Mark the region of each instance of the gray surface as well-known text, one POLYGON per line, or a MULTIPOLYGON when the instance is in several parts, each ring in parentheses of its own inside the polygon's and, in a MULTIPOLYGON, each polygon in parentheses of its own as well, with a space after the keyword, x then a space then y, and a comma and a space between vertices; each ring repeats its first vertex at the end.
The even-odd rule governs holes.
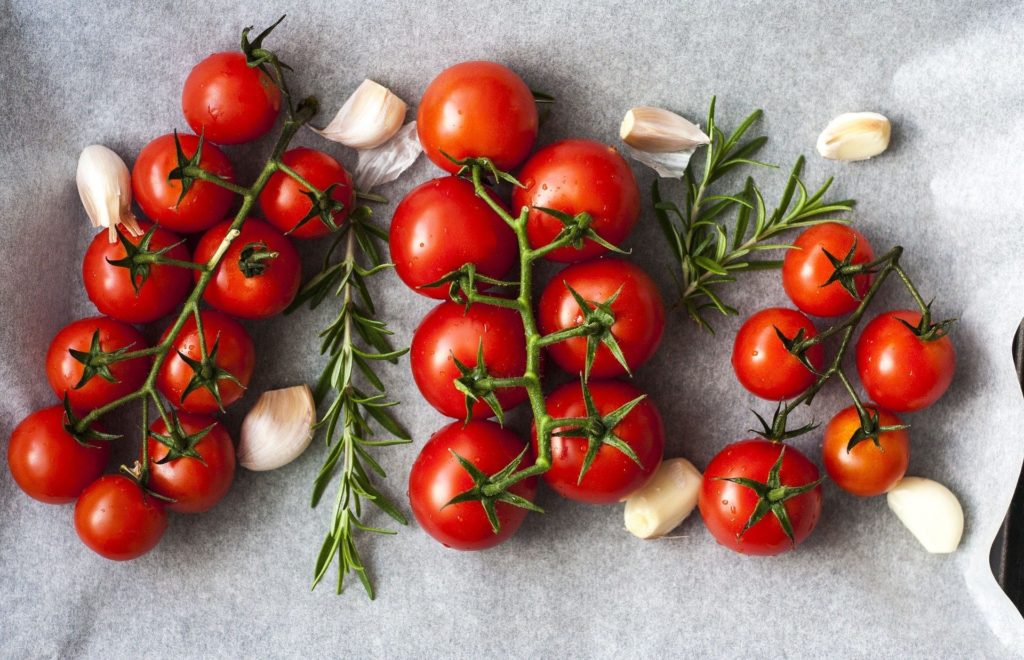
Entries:
MULTIPOLYGON (((7 437, 16 419, 53 401, 40 367, 49 338, 66 322, 92 312, 80 289, 79 258, 91 234, 72 185, 75 160, 83 145, 101 141, 129 158, 152 136, 184 125, 177 102, 186 69, 211 50, 235 47, 239 27, 292 14, 271 42, 297 70, 293 88, 318 94, 331 111, 365 75, 380 80, 414 103, 429 78, 446 65, 466 58, 494 58, 516 67, 533 87, 554 93, 561 101, 541 140, 573 134, 612 141, 623 110, 639 102, 664 104, 698 118, 711 94, 719 94, 721 122, 731 125, 754 106, 765 107, 770 160, 784 162, 811 152, 818 130, 837 112, 870 108, 888 114, 897 126, 892 149, 875 162, 845 166, 810 158, 810 179, 838 175, 837 193, 858 198, 857 223, 880 250, 897 239, 909 250, 905 263, 927 294, 938 295, 939 313, 962 316, 955 338, 961 357, 959 375, 946 399, 930 413, 914 415, 912 473, 936 477, 961 495, 969 523, 961 552, 944 558, 926 555, 879 499, 861 502, 827 485, 824 521, 801 551, 769 561, 738 557, 715 546, 695 516, 671 539, 643 544, 623 532, 620 507, 589 508, 541 496, 548 515, 531 517, 514 541, 481 555, 448 552, 415 527, 365 547, 380 594, 372 604, 356 589, 339 599, 327 586, 309 594, 310 570, 329 511, 306 508, 311 481, 323 454, 318 445, 287 468, 268 474, 242 473, 222 506, 205 516, 174 518, 159 549, 129 565, 105 562, 80 545, 71 526, 72 508, 34 504, 17 491, 5 470, 0 477, 0 656, 216 656, 326 654, 345 656, 616 655, 997 657, 1024 654, 1024 624, 991 578, 986 557, 1021 466, 1024 411, 1009 354, 1010 339, 1024 311, 1021 273, 1024 125, 1020 118, 1024 15, 1019 4, 910 2, 895 6, 784 2, 725 8, 718 3, 581 6, 578 2, 524 8, 519 3, 301 4, 149 3, 144 11, 113 2, 90 3, 89 9, 26 1, 0 3, 0 44, 7 55, 0 77, 6 108, 0 129, 0 384, 0 436, 7 437)), ((637 379, 659 404, 670 430, 669 450, 703 465, 723 444, 742 437, 752 421, 746 407, 769 408, 745 394, 728 371, 729 339, 739 321, 720 322, 718 337, 705 336, 674 315, 659 356, 637 379)), ((327 312, 253 325, 262 364, 252 390, 308 380, 318 369, 314 337, 327 312)), ((418 444, 444 421, 414 393, 405 363, 388 374, 418 444)), ((391 280, 377 292, 402 341, 431 305, 391 280)), ((666 292, 672 287, 668 260, 648 212, 631 241, 666 292)), ((785 301, 776 278, 763 274, 730 294, 742 309, 785 301)), ((383 452, 391 492, 400 498, 416 448, 383 452)), ((384 192, 394 199, 436 171, 424 162, 384 192)), ((845 403, 832 386, 814 403, 818 420, 845 403)), ((229 152, 242 169, 254 169, 255 149, 229 152)), ((797 442, 814 456, 819 438, 809 435, 797 442)), ((904 306, 893 287, 885 298, 904 306)))

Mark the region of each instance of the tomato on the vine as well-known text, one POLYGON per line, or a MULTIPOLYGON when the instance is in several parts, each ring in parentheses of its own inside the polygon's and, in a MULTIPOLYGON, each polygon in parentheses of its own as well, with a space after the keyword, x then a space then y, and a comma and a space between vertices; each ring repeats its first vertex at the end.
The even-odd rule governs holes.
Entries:
MULTIPOLYGON (((795 397, 815 383, 817 376, 789 351, 779 336, 778 331, 792 341, 802 330, 805 340, 816 336, 817 332, 813 323, 801 312, 784 308, 767 308, 754 314, 745 321, 735 337, 732 359, 734 371, 740 383, 750 392, 761 398, 778 401, 795 397)), ((817 372, 823 370, 825 357, 824 348, 820 343, 806 349, 805 355, 817 372)))
POLYGON ((124 475, 107 475, 96 480, 83 491, 75 505, 74 524, 79 537, 85 545, 98 554, 108 559, 121 561, 134 559, 147 553, 158 544, 167 526, 167 515, 161 501, 145 492, 135 481, 124 475))
POLYGON ((221 500, 229 489, 234 477, 236 464, 234 443, 222 424, 212 417, 180 413, 176 415, 182 437, 173 438, 163 420, 159 419, 151 425, 148 439, 149 469, 148 487, 154 492, 174 500, 166 505, 167 509, 181 513, 197 513, 209 510, 221 500))
MULTIPOLYGON (((877 445, 872 438, 858 439, 853 447, 848 446, 862 427, 862 422, 855 406, 850 406, 835 415, 824 430, 822 457, 825 469, 830 478, 843 490, 859 496, 873 496, 885 493, 903 478, 909 463, 909 434, 903 429, 879 432, 877 445)), ((880 427, 893 427, 902 425, 901 419, 889 412, 867 404, 864 409, 871 415, 877 414, 878 418, 875 423, 880 427)))
MULTIPOLYGON (((853 312, 859 304, 859 299, 855 298, 837 281, 826 283, 836 271, 826 252, 841 262, 856 245, 851 265, 867 263, 875 258, 869 241, 858 231, 846 225, 835 223, 824 223, 806 229, 795 240, 791 249, 787 250, 782 267, 782 283, 787 294, 799 310, 814 316, 825 317, 839 316, 853 312)), ((854 276, 854 285, 860 298, 869 290, 872 278, 869 273, 854 276)))
MULTIPOLYGON (((313 201, 308 194, 309 190, 288 174, 278 171, 272 175, 258 197, 260 208, 267 221, 281 231, 295 238, 312 239, 329 235, 333 231, 317 214, 300 224, 306 219, 313 207, 313 201)), ((345 168, 328 154, 309 148, 301 147, 284 152, 281 162, 292 169, 320 191, 325 192, 333 186, 330 198, 344 205, 341 209, 332 212, 331 217, 336 226, 340 227, 348 217, 353 207, 355 196, 351 177, 345 168)))
POLYGON ((268 132, 273 126, 281 107, 281 92, 271 78, 259 67, 249 67, 244 54, 240 52, 219 52, 209 56, 194 66, 185 81, 182 96, 182 109, 186 120, 194 132, 217 144, 238 144, 255 140, 268 132))
MULTIPOLYGON (((495 502, 495 510, 499 524, 499 532, 494 532, 481 501, 467 501, 449 505, 451 499, 475 487, 474 479, 453 454, 457 454, 486 475, 498 473, 515 459, 527 446, 517 435, 490 421, 474 420, 466 424, 454 422, 437 431, 424 445, 410 471, 408 493, 411 508, 419 524, 427 533, 447 547, 462 550, 482 550, 502 543, 517 531, 527 514, 526 509, 501 501, 495 502)), ((508 491, 531 502, 536 493, 536 478, 528 478, 513 484, 508 491)), ((523 460, 523 465, 529 465, 533 460, 528 451, 523 460)))

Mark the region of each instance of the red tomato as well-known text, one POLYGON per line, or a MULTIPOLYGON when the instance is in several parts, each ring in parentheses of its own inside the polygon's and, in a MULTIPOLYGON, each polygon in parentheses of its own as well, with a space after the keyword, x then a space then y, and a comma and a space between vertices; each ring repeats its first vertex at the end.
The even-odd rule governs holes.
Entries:
POLYGON ((11 435, 7 450, 8 465, 14 480, 27 495, 44 503, 59 504, 72 502, 85 488, 103 473, 109 458, 109 444, 104 441, 96 441, 90 446, 81 445, 65 428, 65 413, 61 404, 35 411, 19 423, 11 435))
MULTIPOLYGON (((168 229, 185 233, 199 232, 207 229, 224 218, 228 213, 234 201, 234 193, 211 182, 196 180, 185 196, 181 199, 181 180, 168 180, 169 173, 178 166, 173 134, 167 134, 153 140, 143 148, 135 162, 131 178, 134 197, 146 216, 168 229)), ((201 168, 230 181, 234 180, 233 167, 225 154, 212 144, 204 142, 199 164, 201 168)), ((177 134, 185 157, 192 157, 197 149, 199 140, 195 135, 177 134)))
POLYGON ((74 515, 75 530, 85 545, 98 554, 108 559, 121 561, 134 559, 147 553, 158 544, 167 526, 167 515, 161 502, 156 498, 145 493, 136 482, 124 475, 107 475, 96 480, 83 491, 76 504, 74 515))
MULTIPOLYGON (((543 476, 548 485, 565 498, 586 502, 601 504, 618 502, 647 482, 662 460, 664 441, 662 421, 653 402, 648 398, 638 404, 616 425, 609 431, 631 448, 640 462, 640 466, 619 449, 608 444, 602 444, 583 478, 578 479, 590 444, 586 436, 551 436, 551 467, 543 476)), ((644 393, 629 384, 613 380, 590 380, 588 386, 598 414, 607 416, 644 393)), ((555 418, 577 418, 588 417, 580 383, 570 382, 561 386, 546 397, 548 413, 555 418)), ((532 433, 533 452, 539 454, 535 424, 532 433)))
MULTIPOLYGON (((525 165, 518 177, 524 188, 513 187, 512 206, 517 210, 524 206, 550 208, 573 216, 585 212, 592 217, 591 229, 609 243, 618 246, 627 238, 639 218, 640 198, 636 179, 624 158, 612 147, 591 140, 573 139, 554 143, 538 151, 525 165)), ((528 219, 527 231, 532 248, 543 246, 554 240, 564 226, 557 217, 532 207, 528 219)), ((569 245, 550 252, 546 258, 556 261, 575 262, 593 258, 607 252, 606 248, 588 239, 579 250, 569 245)))
MULTIPOLYGON (((806 338, 814 337, 817 333, 813 324, 803 313, 784 308, 769 308, 757 312, 745 321, 736 335, 732 356, 733 369, 740 383, 750 392, 761 398, 778 401, 795 397, 812 385, 818 379, 797 357, 789 352, 776 333, 776 328, 791 340, 802 328, 806 338)), ((822 344, 809 347, 806 354, 811 364, 819 371, 824 368, 825 353, 822 344)))
MULTIPOLYGON (((792 249, 787 250, 782 269, 782 280, 785 291, 796 306, 805 313, 821 317, 831 317, 844 315, 854 311, 859 303, 839 282, 825 283, 836 270, 826 255, 826 251, 840 261, 844 259, 856 243, 852 264, 868 263, 875 258, 869 241, 859 232, 848 226, 836 223, 826 223, 808 228, 798 236, 792 249)), ((856 289, 861 297, 869 290, 872 278, 869 273, 854 278, 856 289)))
MULTIPOLYGON (((656 351, 664 330, 665 320, 664 304, 656 284, 641 268, 629 262, 613 258, 606 258, 567 267, 552 278, 541 295, 538 312, 540 332, 547 334, 579 326, 586 321, 583 311, 567 287, 571 287, 589 303, 604 303, 618 293, 610 308, 615 318, 610 331, 632 371, 648 360, 656 351)), ((549 346, 547 351, 559 366, 569 372, 583 372, 585 365, 587 338, 575 337, 549 346)), ((605 344, 599 344, 590 374, 594 376, 607 377, 625 374, 625 370, 605 344)))
POLYGON ((74 411, 87 411, 97 408, 138 390, 142 385, 149 372, 151 360, 145 357, 115 362, 108 365, 91 365, 92 376, 78 388, 86 366, 72 355, 71 350, 89 354, 94 335, 98 332, 99 348, 106 353, 112 353, 120 349, 135 351, 148 347, 144 337, 132 326, 101 316, 82 319, 65 326, 51 342, 46 358, 47 377, 57 397, 63 400, 65 393, 74 411))
POLYGON ((469 263, 473 263, 480 274, 493 278, 504 278, 518 259, 518 246, 514 232, 475 192, 472 184, 461 178, 450 176, 429 181, 412 190, 397 206, 390 227, 390 250, 397 274, 412 289, 431 298, 443 299, 448 297, 448 284, 430 288, 420 288, 469 263))
MULTIPOLYGON (((191 289, 192 277, 190 269, 167 265, 144 265, 141 270, 147 273, 144 279, 140 270, 135 282, 140 284, 138 293, 134 290, 130 269, 109 263, 126 258, 126 250, 120 242, 110 243, 107 230, 103 230, 95 236, 86 251, 82 268, 84 285, 89 298, 100 312, 115 319, 131 323, 148 323, 167 315, 186 299, 191 289)), ((169 231, 157 227, 150 240, 148 249, 155 251, 179 243, 181 238, 169 231)), ((188 262, 191 256, 185 245, 176 245, 163 256, 188 262)), ((134 245, 139 245, 143 238, 131 236, 120 226, 119 231, 134 245)))
MULTIPOLYGON (((481 501, 471 501, 448 505, 449 500, 474 487, 474 479, 451 453, 455 452, 489 476, 499 472, 518 456, 526 446, 518 436, 490 421, 473 420, 464 426, 461 422, 451 423, 434 434, 423 447, 410 471, 408 494, 412 510, 421 527, 433 537, 447 547, 462 550, 481 550, 500 544, 515 533, 526 516, 528 510, 503 502, 496 502, 496 513, 501 529, 496 533, 492 530, 481 501)), ((531 501, 536 495, 536 478, 528 478, 509 487, 509 492, 531 501)), ((529 466, 533 459, 527 452, 520 469, 529 466)))
MULTIPOLYGON (((244 221, 239 234, 227 249, 203 294, 204 300, 212 306, 235 317, 251 319, 267 318, 284 310, 296 296, 301 283, 301 262, 297 251, 289 239, 270 225, 249 217, 244 221), (277 253, 274 257, 262 258, 269 253, 277 253)), ((195 249, 195 260, 206 264, 213 256, 230 229, 231 220, 216 225, 204 234, 195 249)), ((201 275, 199 271, 194 271, 197 283, 201 275)))
POLYGON ((223 426, 213 417, 180 413, 178 417, 182 431, 189 436, 210 428, 191 449, 198 454, 199 458, 186 455, 161 463, 170 453, 169 447, 156 439, 154 435, 168 436, 167 427, 162 419, 158 419, 150 428, 151 434, 148 439, 149 465, 149 478, 148 487, 154 492, 174 500, 165 506, 169 510, 182 513, 197 513, 209 510, 221 500, 230 488, 235 472, 235 449, 231 438, 223 426))
POLYGON ((505 66, 488 61, 471 61, 455 65, 443 71, 427 87, 420 102, 417 117, 417 127, 419 138, 428 157, 442 169, 454 174, 459 168, 443 154, 459 159, 470 157, 488 157, 500 170, 511 171, 526 158, 537 136, 538 126, 538 111, 531 91, 519 76, 505 66))
MULTIPOLYGON (((313 202, 306 193, 310 190, 283 172, 279 171, 273 174, 258 197, 259 205, 267 221, 281 231, 286 232, 292 237, 306 239, 318 238, 329 235, 333 231, 317 215, 295 229, 297 225, 305 218, 313 207, 313 202)), ((344 167, 328 154, 308 148, 300 147, 286 152, 282 157, 282 163, 294 170, 322 193, 332 185, 337 184, 330 196, 345 206, 331 215, 335 223, 339 228, 352 210, 355 199, 352 179, 344 167)))
POLYGON ((777 515, 770 508, 763 517, 744 531, 761 498, 753 488, 725 480, 732 478, 749 479, 772 486, 797 488, 813 484, 819 479, 818 469, 794 447, 759 439, 750 439, 731 444, 714 457, 706 468, 698 501, 700 513, 708 529, 720 544, 739 553, 751 555, 776 555, 793 549, 810 535, 819 520, 821 509, 821 484, 801 493, 790 491, 788 499, 781 499, 785 492, 777 489, 765 496, 770 503, 781 504, 793 530, 793 540, 788 537, 777 515), (782 453, 782 459, 777 484, 771 484, 771 471, 782 453))
MULTIPOLYGON (((830 478, 843 490, 859 496, 873 496, 885 493, 904 477, 909 461, 909 437, 905 430, 890 431, 878 434, 879 446, 870 439, 861 440, 849 451, 848 446, 856 431, 861 428, 861 421, 855 407, 851 406, 836 414, 825 429, 822 451, 822 456, 825 469, 830 478)), ((897 426, 902 424, 900 419, 887 411, 866 405, 868 412, 879 412, 879 426, 897 426)))
POLYGON ((281 107, 281 92, 271 78, 257 67, 249 67, 242 52, 219 52, 209 56, 194 67, 185 81, 182 97, 182 110, 189 125, 197 134, 204 133, 207 140, 220 144, 238 144, 254 140, 264 135, 272 128, 281 107))
POLYGON ((932 405, 945 393, 952 381, 956 365, 956 351, 948 335, 926 342, 899 321, 903 320, 915 327, 920 323, 921 314, 907 310, 884 312, 871 321, 864 329, 856 345, 857 367, 863 385, 870 397, 882 407, 899 412, 916 411, 932 405))
MULTIPOLYGON (((243 327, 238 322, 223 314, 212 310, 200 312, 208 353, 212 356, 216 343, 217 351, 212 365, 237 379, 241 385, 225 377, 216 380, 224 408, 241 398, 254 370, 255 359, 253 342, 243 327)), ((220 410, 216 399, 206 386, 190 391, 183 401, 182 395, 196 372, 179 354, 179 352, 198 362, 201 357, 201 347, 194 317, 190 316, 173 342, 169 354, 158 372, 156 381, 159 391, 175 406, 190 413, 211 413, 220 410)), ((161 341, 168 335, 166 330, 161 341)))
MULTIPOLYGON (((414 333, 410 351, 410 360, 413 377, 424 398, 437 410, 450 417, 466 417, 466 396, 455 388, 454 381, 462 374, 453 360, 457 360, 470 369, 477 365, 478 349, 482 341, 484 362, 490 377, 502 378, 523 376, 526 366, 525 332, 520 315, 513 310, 475 303, 468 311, 461 305, 449 301, 441 303, 424 318, 414 333)), ((526 401, 528 395, 524 388, 502 388, 495 391, 498 402, 503 410, 508 410, 526 401)), ((473 417, 489 417, 494 414, 484 401, 480 400, 473 405, 473 417)))

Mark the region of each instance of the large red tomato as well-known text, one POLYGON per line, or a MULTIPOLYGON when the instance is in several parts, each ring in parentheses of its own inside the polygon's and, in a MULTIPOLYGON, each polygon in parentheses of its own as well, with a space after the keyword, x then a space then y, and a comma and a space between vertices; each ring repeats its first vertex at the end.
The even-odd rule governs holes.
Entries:
MULTIPOLYGON (((815 337, 817 333, 813 324, 803 313, 784 308, 769 308, 757 312, 745 321, 735 337, 732 359, 733 370, 741 384, 749 391, 762 398, 778 401, 795 397, 815 383, 817 376, 786 348, 776 331, 781 331, 788 339, 793 339, 800 330, 804 330, 805 338, 815 337)), ((823 369, 825 357, 823 345, 818 344, 809 348, 805 355, 818 372, 823 369)))
MULTIPOLYGON (((906 430, 896 430, 879 433, 877 446, 872 439, 859 440, 851 449, 848 445, 862 425, 858 412, 853 405, 836 414, 825 429, 822 450, 822 457, 825 469, 830 478, 843 490, 861 496, 873 496, 885 493, 904 477, 909 462, 909 438, 906 430)), ((878 426, 891 427, 902 425, 901 420, 890 412, 867 406, 869 413, 878 413, 878 426)))
POLYGON ((271 78, 258 67, 250 67, 241 52, 221 52, 212 54, 193 67, 185 81, 182 97, 182 109, 189 126, 198 134, 203 133, 208 140, 220 144, 237 144, 252 141, 267 133, 273 126, 281 106, 281 92, 271 78))
POLYGON ((107 475, 96 480, 83 491, 76 504, 74 514, 75 529, 85 545, 98 554, 108 559, 121 561, 134 559, 147 553, 159 543, 167 526, 167 515, 161 501, 145 492, 136 482, 124 475, 107 475))
MULTIPOLYGON (((808 314, 821 317, 830 317, 848 314, 855 310, 859 303, 839 282, 826 283, 836 270, 824 252, 826 251, 841 262, 856 244, 856 248, 852 261, 853 265, 870 262, 874 257, 870 243, 861 233, 848 226, 836 223, 825 223, 807 229, 798 236, 784 258, 782 273, 783 286, 788 296, 799 309, 808 314)), ((859 296, 863 296, 870 286, 872 275, 866 274, 854 277, 854 283, 859 296)))
POLYGON ((177 417, 183 433, 188 437, 207 430, 192 447, 180 447, 179 457, 163 462, 171 452, 171 448, 156 438, 157 434, 168 438, 167 426, 161 418, 151 425, 148 441, 149 465, 149 478, 148 487, 157 493, 175 501, 167 504, 169 510, 184 513, 197 513, 209 510, 221 500, 230 488, 235 472, 235 449, 231 438, 221 423, 212 417, 179 413, 177 417), (188 455, 187 450, 194 452, 196 456, 188 455))
MULTIPOLYGON (((316 215, 298 227, 313 207, 313 202, 307 194, 310 190, 284 172, 280 171, 273 174, 260 194, 258 199, 261 210, 267 221, 281 231, 295 238, 309 239, 322 237, 330 234, 333 230, 316 215)), ((341 210, 333 212, 331 216, 336 226, 340 227, 351 212, 355 199, 351 176, 340 163, 326 153, 308 148, 300 147, 288 151, 282 157, 282 163, 292 169, 322 193, 334 185, 330 198, 344 205, 341 210)))

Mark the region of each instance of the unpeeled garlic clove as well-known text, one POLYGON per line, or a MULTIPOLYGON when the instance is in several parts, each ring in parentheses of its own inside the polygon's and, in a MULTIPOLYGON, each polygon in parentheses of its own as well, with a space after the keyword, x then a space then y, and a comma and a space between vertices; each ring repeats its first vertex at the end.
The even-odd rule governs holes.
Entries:
POLYGON ((324 129, 312 129, 325 138, 359 150, 375 148, 388 141, 401 128, 407 109, 407 104, 385 87, 366 78, 346 101, 333 119, 324 129))
POLYGON ((113 150, 101 145, 91 145, 82 150, 79 158, 76 171, 76 183, 82 203, 93 227, 107 227, 111 244, 117 240, 117 225, 124 225, 127 231, 136 236, 143 234, 131 210, 132 193, 129 170, 123 160, 113 150))
POLYGON ((964 514, 960 503, 957 498, 949 489, 935 481, 920 477, 905 477, 887 493, 887 503, 893 512, 930 553, 950 553, 956 550, 961 540, 964 524, 964 514))
POLYGON ((357 189, 367 191, 396 179, 414 163, 423 150, 416 129, 416 121, 411 121, 400 129, 389 141, 377 147, 359 151, 358 161, 354 176, 357 189))
POLYGON ((872 112, 843 113, 831 120, 818 138, 816 147, 819 154, 827 159, 846 161, 856 161, 869 159, 884 152, 889 144, 891 133, 891 123, 885 116, 872 112))
POLYGON ((665 459, 648 482, 641 488, 630 495, 625 501, 624 517, 627 531, 642 539, 651 539, 663 536, 679 525, 696 507, 703 476, 688 460, 681 458, 665 459))
POLYGON ((248 469, 255 471, 273 470, 289 463, 299 456, 310 444, 313 434, 312 427, 315 415, 315 406, 310 388, 306 384, 282 389, 265 391, 258 399, 243 421, 240 440, 236 454, 238 463, 248 469))
POLYGON ((627 111, 620 126, 620 137, 629 146, 642 151, 656 153, 678 152, 708 144, 711 139, 696 125, 677 114, 662 108, 647 106, 638 106, 627 111))

